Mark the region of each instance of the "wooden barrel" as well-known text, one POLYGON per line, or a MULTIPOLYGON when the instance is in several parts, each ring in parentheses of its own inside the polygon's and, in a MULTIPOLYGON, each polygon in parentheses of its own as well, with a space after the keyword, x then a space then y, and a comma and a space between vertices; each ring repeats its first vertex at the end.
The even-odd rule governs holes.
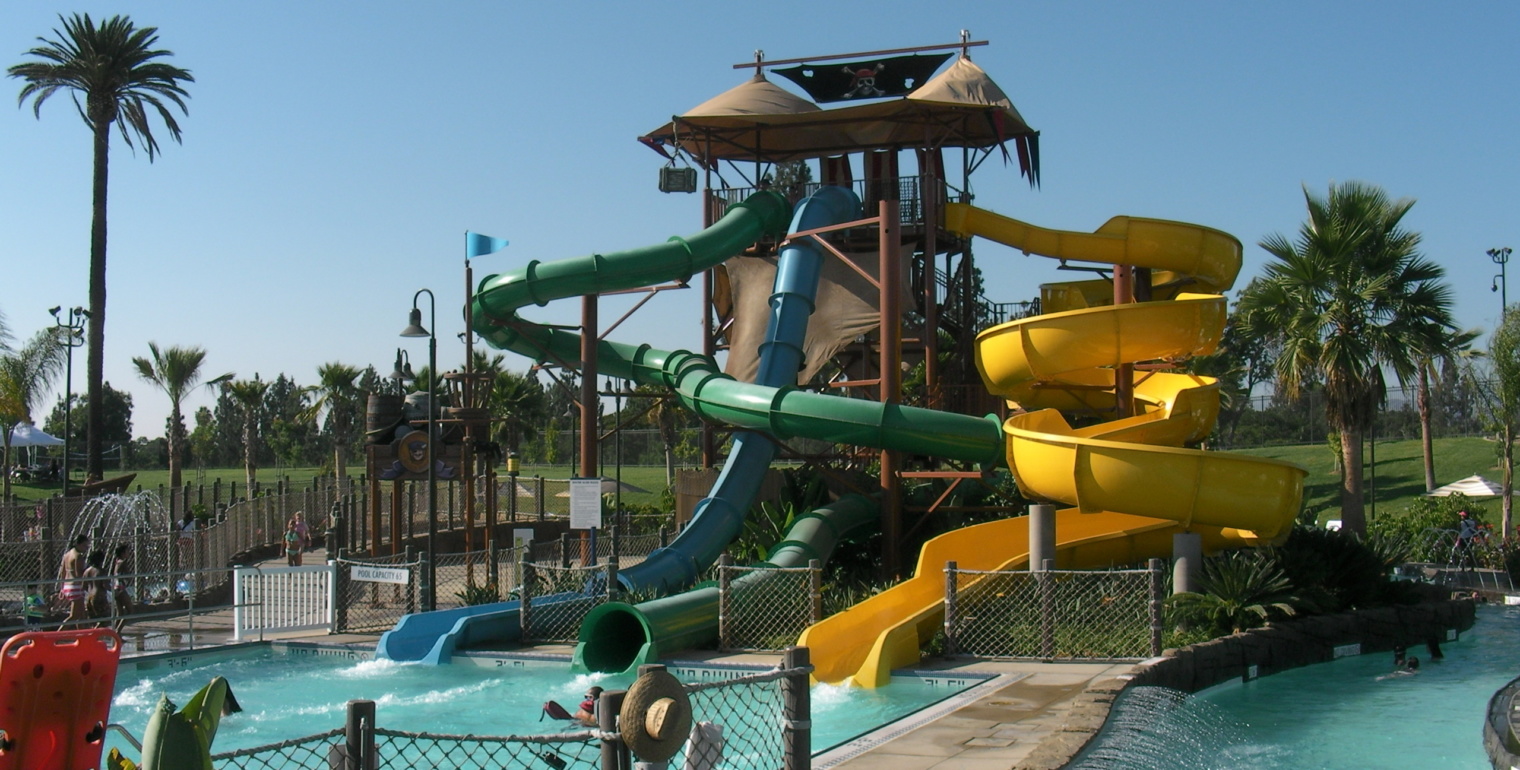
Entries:
POLYGON ((393 437, 393 431, 404 421, 404 397, 400 395, 371 393, 368 398, 366 417, 366 439, 368 444, 389 444, 393 437))

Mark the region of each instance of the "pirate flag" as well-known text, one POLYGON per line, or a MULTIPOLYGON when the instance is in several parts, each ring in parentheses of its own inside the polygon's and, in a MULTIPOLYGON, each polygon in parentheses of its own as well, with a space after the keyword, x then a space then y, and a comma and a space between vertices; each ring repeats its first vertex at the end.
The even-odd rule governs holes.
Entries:
POLYGON ((815 102, 820 103, 879 98, 905 95, 924 83, 952 54, 938 54, 891 57, 850 63, 806 64, 772 71, 801 86, 815 102))

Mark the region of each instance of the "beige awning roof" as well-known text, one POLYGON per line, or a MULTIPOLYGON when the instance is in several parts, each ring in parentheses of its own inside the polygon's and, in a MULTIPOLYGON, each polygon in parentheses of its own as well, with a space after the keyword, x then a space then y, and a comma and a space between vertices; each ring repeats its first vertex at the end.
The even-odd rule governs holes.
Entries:
POLYGON ((992 148, 1012 142, 1019 152, 1021 167, 1038 178, 1038 134, 1026 122, 1003 91, 980 67, 964 56, 904 98, 825 110, 770 83, 762 75, 713 98, 639 139, 663 153, 676 146, 701 163, 711 164, 721 160, 775 162, 806 159, 866 150, 957 147, 992 148))

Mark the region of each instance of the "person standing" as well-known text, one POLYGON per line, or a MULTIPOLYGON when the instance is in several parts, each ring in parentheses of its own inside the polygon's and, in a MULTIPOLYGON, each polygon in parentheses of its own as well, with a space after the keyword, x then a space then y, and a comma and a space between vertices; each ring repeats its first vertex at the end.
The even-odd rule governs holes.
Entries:
POLYGON ((287 528, 283 538, 288 566, 302 566, 302 539, 297 529, 297 521, 293 518, 287 522, 287 528))
POLYGON ((109 578, 105 570, 105 553, 101 550, 96 550, 89 553, 86 567, 82 576, 87 590, 86 601, 88 616, 93 619, 104 619, 110 617, 109 578))
POLYGON ((71 547, 62 557, 57 577, 60 582, 59 599, 68 605, 68 613, 58 630, 64 630, 73 622, 83 620, 87 615, 86 600, 88 592, 81 579, 85 559, 83 551, 89 543, 89 536, 80 533, 74 540, 71 547))
POLYGON ((308 525, 304 519, 304 513, 300 511, 296 511, 293 517, 297 531, 301 540, 302 553, 309 551, 311 547, 311 539, 308 525))
POLYGON ((119 632, 123 626, 127 616, 131 614, 134 608, 130 590, 124 576, 131 572, 130 561, 130 548, 126 543, 116 546, 111 566, 111 600, 115 619, 114 628, 119 632))

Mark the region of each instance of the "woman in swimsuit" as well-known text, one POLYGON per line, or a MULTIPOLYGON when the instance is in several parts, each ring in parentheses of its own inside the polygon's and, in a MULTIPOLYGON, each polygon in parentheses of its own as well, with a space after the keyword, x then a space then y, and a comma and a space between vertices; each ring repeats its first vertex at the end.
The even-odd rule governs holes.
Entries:
POLYGON ((57 577, 61 584, 58 598, 69 606, 69 610, 59 630, 67 629, 72 622, 84 619, 87 615, 86 600, 88 592, 86 586, 80 581, 83 550, 89 543, 89 536, 81 534, 76 537, 71 547, 62 557, 57 577))

